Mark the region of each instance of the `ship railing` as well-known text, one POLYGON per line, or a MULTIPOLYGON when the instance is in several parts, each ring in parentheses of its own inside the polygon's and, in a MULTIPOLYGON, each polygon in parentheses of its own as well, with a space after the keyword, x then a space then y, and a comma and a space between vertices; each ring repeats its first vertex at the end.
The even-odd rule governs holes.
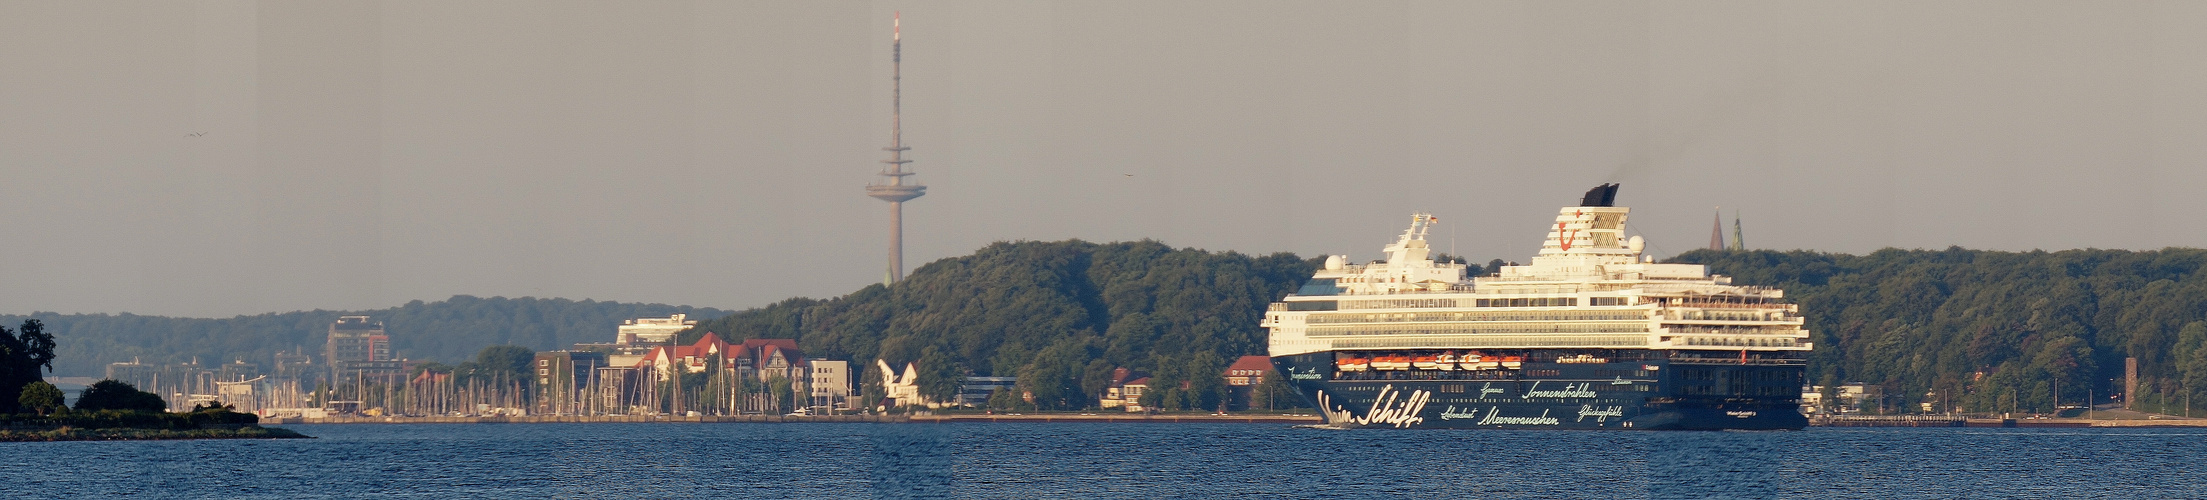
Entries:
POLYGON ((1668 359, 1671 364, 1737 365, 1776 366, 1784 366, 1805 365, 1808 360, 1802 359, 1770 358, 1749 358, 1743 359, 1736 357, 1678 357, 1668 359))
POLYGON ((1796 336, 1801 333, 1801 329, 1794 325, 1776 325, 1784 328, 1772 328, 1761 326, 1740 326, 1736 327, 1714 326, 1690 326, 1670 324, 1665 324, 1666 333, 1675 334, 1702 334, 1796 336))
POLYGON ((1746 303, 1739 302, 1705 301, 1659 300, 1658 304, 1668 307, 1714 309, 1784 309, 1790 311, 1798 309, 1795 304, 1776 302, 1746 303))
POLYGON ((1968 418, 1960 415, 1879 415, 1875 416, 1855 415, 1821 415, 1812 418, 1812 425, 1839 427, 1866 426, 1883 427, 1962 427, 1967 425, 1968 418))

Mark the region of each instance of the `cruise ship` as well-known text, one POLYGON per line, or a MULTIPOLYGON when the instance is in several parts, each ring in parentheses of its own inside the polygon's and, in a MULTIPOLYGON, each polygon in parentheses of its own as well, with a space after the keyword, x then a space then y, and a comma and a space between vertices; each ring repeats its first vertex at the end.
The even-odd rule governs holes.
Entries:
POLYGON ((1733 285, 1728 277, 1710 275, 1703 265, 1657 263, 1643 252, 1643 238, 1624 235, 1629 208, 1614 206, 1618 185, 1605 183, 1559 211, 1541 249, 1528 265, 1509 265, 1469 279, 1464 264, 1433 261, 1425 235, 1438 220, 1427 214, 1412 214, 1408 229, 1384 250, 1385 259, 1357 265, 1336 254, 1298 291, 1271 305, 1264 319, 1272 362, 1331 426, 1397 428, 1800 429, 1807 421, 1797 408, 1810 342, 1797 306, 1784 301, 1782 289, 1733 285))

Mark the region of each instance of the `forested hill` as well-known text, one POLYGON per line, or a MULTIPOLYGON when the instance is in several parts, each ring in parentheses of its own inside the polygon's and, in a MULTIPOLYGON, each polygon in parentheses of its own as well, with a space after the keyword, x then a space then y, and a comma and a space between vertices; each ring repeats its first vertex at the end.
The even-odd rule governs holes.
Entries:
POLYGON ((305 311, 212 319, 130 315, 41 313, 0 316, 0 324, 14 325, 26 318, 40 319, 58 343, 54 374, 65 376, 101 376, 107 363, 138 358, 147 363, 185 363, 196 357, 203 363, 222 363, 241 359, 267 368, 275 352, 305 349, 319 360, 329 325, 342 315, 366 315, 384 323, 397 355, 413 359, 455 362, 466 360, 488 345, 515 344, 538 350, 561 349, 578 342, 611 342, 621 320, 684 313, 697 318, 716 318, 728 313, 717 309, 649 304, 528 298, 484 298, 462 295, 436 302, 414 301, 396 308, 358 311, 305 311))
POLYGON ((1283 252, 1260 257, 1170 247, 1154 241, 1103 244, 1075 241, 996 243, 967 256, 939 260, 916 269, 907 279, 891 287, 872 285, 843 297, 828 300, 794 299, 702 323, 682 337, 687 342, 710 330, 732 338, 796 338, 808 354, 854 361, 869 384, 877 380, 872 361, 881 357, 900 367, 907 361, 921 361, 923 386, 939 394, 953 389, 960 373, 1020 377, 1044 407, 1078 407, 1087 405, 1115 366, 1149 371, 1166 380, 1210 380, 1235 356, 1265 352, 1265 334, 1258 324, 1268 304, 1292 291, 1311 276, 1320 263, 1283 252))
POLYGON ((2104 402, 2129 355, 2139 358, 2143 401, 2171 401, 2186 388, 2207 397, 2207 292, 2207 250, 2174 248, 2156 251, 2091 250, 2015 252, 1977 251, 1954 248, 1941 251, 1887 249, 1861 256, 1800 251, 1693 251, 1674 260, 1710 265, 1712 272, 1734 276, 1735 283, 1782 287, 1802 307, 1816 344, 1810 368, 1812 381, 1859 381, 1882 385, 1910 408, 1932 390, 1968 409, 1983 411, 2046 411, 2052 407, 2051 392, 2058 383, 2062 404, 2078 404, 2092 394, 2104 402))

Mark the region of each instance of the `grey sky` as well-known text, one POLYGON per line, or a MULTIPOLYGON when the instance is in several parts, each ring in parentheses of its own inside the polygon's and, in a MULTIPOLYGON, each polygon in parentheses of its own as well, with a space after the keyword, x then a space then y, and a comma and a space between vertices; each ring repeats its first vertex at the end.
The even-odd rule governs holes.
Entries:
POLYGON ((1751 247, 1863 252, 1885 247, 2036 249, 2207 247, 2207 2, 1025 2, 60 2, 0 0, 0 309, 216 316, 314 308, 370 308, 459 294, 585 298, 742 308, 788 297, 840 295, 882 278, 886 204, 863 196, 888 137, 889 14, 905 13, 905 135, 928 195, 906 206, 911 267, 1000 240, 1158 239, 1179 247, 1372 257, 1414 209, 1438 213, 1437 244, 1477 258, 1526 259, 1554 210, 1598 182, 1620 181, 1636 227, 1665 256, 1706 244, 1713 205, 1742 210, 1751 247))

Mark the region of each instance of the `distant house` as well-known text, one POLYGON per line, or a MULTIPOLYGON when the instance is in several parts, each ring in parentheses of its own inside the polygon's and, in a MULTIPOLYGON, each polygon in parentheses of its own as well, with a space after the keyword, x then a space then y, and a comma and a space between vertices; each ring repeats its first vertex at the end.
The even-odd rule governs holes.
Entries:
POLYGON ((901 373, 893 369, 883 360, 877 359, 877 367, 883 378, 882 384, 885 394, 881 405, 886 407, 903 406, 922 406, 930 408, 936 408, 942 405, 925 397, 917 385, 918 371, 915 363, 908 362, 901 373))
POLYGON ((1230 410, 1245 410, 1254 406, 1254 396, 1256 388, 1264 383, 1267 377, 1275 371, 1269 356, 1253 355, 1240 357, 1228 367, 1224 375, 1227 383, 1228 393, 1228 405, 1230 410))
POLYGON ((1147 390, 1150 379, 1146 374, 1121 367, 1114 370, 1112 379, 1099 400, 1099 406, 1104 409, 1121 408, 1129 412, 1141 412, 1146 410, 1139 404, 1139 399, 1143 392, 1147 390))
POLYGON ((1151 377, 1140 377, 1120 385, 1115 391, 1121 399, 1120 406, 1128 412, 1142 412, 1148 409, 1139 403, 1142 395, 1149 390, 1151 377))
POLYGON ((603 406, 616 409, 637 404, 656 405, 659 385, 673 379, 675 373, 702 373, 712 370, 733 378, 770 382, 778 378, 788 384, 793 400, 784 407, 770 399, 767 393, 750 394, 720 410, 741 412, 780 411, 793 407, 834 406, 850 392, 847 362, 809 360, 792 339, 750 339, 737 343, 726 342, 717 333, 707 332, 691 345, 667 345, 652 347, 634 359, 621 354, 606 355, 606 367, 599 369, 599 381, 608 391, 593 396, 607 401, 603 406), (816 380, 823 386, 815 388, 816 380))

